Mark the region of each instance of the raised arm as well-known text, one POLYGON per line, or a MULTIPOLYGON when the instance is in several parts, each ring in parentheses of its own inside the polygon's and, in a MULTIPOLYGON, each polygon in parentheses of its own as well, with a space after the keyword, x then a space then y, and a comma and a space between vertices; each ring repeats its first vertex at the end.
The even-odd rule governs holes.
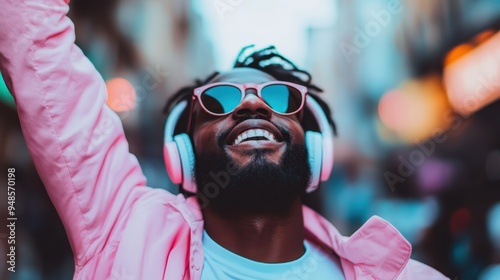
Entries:
POLYGON ((115 232, 119 231, 133 203, 144 190, 145 179, 136 159, 129 151, 120 120, 105 104, 106 88, 103 79, 75 44, 74 26, 67 15, 69 0, 0 0, 0 70, 8 86, 15 98, 23 132, 37 169, 67 231, 74 254, 77 267, 83 265, 91 258, 102 251, 107 244, 117 242, 115 232))

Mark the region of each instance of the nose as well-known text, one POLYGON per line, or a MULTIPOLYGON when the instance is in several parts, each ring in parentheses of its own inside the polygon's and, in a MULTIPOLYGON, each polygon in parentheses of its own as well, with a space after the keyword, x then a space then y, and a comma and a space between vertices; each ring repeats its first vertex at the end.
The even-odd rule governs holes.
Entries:
POLYGON ((237 119, 238 118, 258 117, 262 117, 267 119, 271 117, 272 112, 268 105, 261 99, 257 95, 255 89, 247 89, 245 92, 245 96, 242 102, 237 106, 233 112, 233 117, 237 119))

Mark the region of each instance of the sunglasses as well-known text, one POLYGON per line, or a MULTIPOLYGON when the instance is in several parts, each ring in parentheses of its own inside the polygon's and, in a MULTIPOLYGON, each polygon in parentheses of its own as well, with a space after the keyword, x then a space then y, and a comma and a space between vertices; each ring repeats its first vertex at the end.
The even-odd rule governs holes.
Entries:
MULTIPOLYGON (((194 89, 193 100, 198 99, 200 106, 208 113, 215 116, 224 116, 233 112, 243 101, 246 95, 245 90, 250 89, 255 89, 259 98, 274 112, 281 115, 292 115, 297 113, 304 107, 307 91, 307 87, 292 83, 280 81, 272 81, 260 84, 240 84, 225 82, 212 83, 194 89)), ((194 105, 191 101, 190 115, 188 123, 188 131, 190 131, 191 118, 194 105)))

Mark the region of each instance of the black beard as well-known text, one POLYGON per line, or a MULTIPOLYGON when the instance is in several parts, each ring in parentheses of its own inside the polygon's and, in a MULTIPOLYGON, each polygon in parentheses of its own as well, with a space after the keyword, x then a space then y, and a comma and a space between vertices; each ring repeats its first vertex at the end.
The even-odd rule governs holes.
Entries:
POLYGON ((196 156, 195 169, 194 173, 197 184, 197 194, 202 208, 208 207, 213 210, 222 214, 232 213, 253 214, 284 214, 290 207, 293 201, 304 194, 309 182, 311 175, 308 159, 308 154, 305 145, 288 144, 283 157, 279 164, 268 161, 264 152, 256 151, 253 160, 244 167, 236 166, 223 149, 221 153, 213 156, 201 155, 196 156))

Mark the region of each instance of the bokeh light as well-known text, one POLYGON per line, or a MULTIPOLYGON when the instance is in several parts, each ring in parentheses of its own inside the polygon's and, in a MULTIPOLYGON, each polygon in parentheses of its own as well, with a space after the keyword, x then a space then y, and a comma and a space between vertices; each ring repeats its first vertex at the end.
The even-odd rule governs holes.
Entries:
POLYGON ((378 111, 380 119, 385 126, 396 133, 397 137, 401 140, 411 143, 420 141, 432 136, 436 128, 443 128, 446 126, 443 116, 448 108, 447 101, 439 77, 431 75, 417 80, 410 80, 404 83, 397 89, 391 90, 382 96, 378 106, 378 111))
POLYGON ((11 106, 15 106, 15 104, 14 100, 5 83, 3 79, 3 77, 0 72, 0 101, 5 103, 11 106))
POLYGON ((470 44, 465 44, 465 43, 457 46, 450 51, 446 56, 444 64, 446 66, 456 61, 474 49, 474 46, 470 44))
POLYGON ((460 208, 459 209, 455 211, 451 218, 450 223, 450 229, 452 233, 456 233, 464 230, 469 226, 471 218, 471 214, 468 208, 460 208))
MULTIPOLYGON (((445 74, 444 79, 447 91, 451 104, 455 110, 463 115, 469 115, 500 98, 500 82, 497 81, 500 76, 500 33, 496 33, 495 35, 490 37, 479 46, 445 67, 445 74)), ((487 33, 483 37, 487 38, 487 33)))
POLYGON ((106 103, 113 111, 118 112, 122 112, 129 111, 135 108, 136 104, 136 93, 135 89, 131 83, 127 80, 123 78, 114 78, 107 81, 106 85, 108 93, 108 97, 106 103))

